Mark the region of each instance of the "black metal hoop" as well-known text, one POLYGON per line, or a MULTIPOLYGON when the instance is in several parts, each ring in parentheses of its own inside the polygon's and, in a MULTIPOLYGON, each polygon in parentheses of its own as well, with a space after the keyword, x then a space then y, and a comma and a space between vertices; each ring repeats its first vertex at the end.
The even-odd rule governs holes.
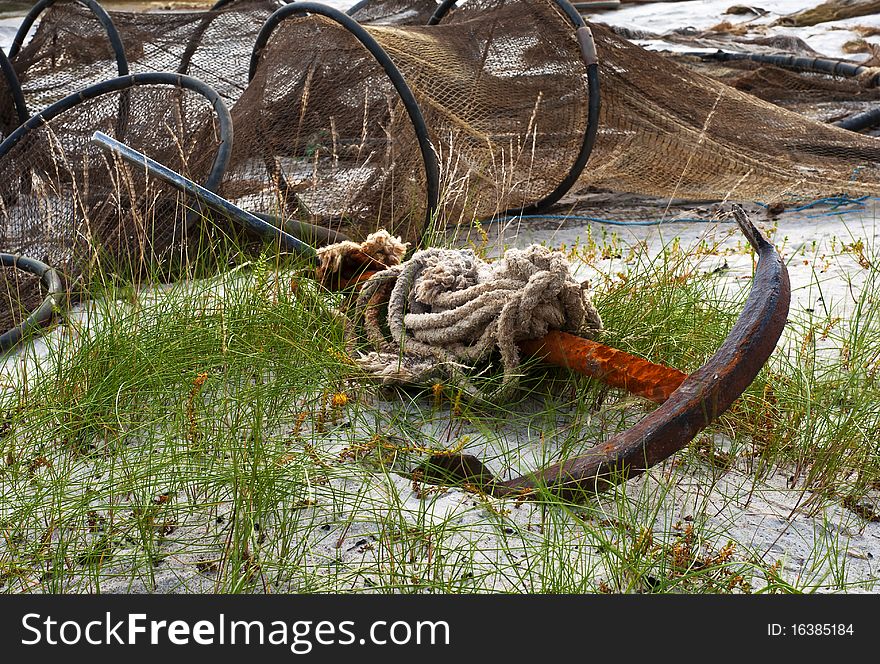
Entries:
POLYGON ((52 319, 61 304, 60 299, 63 289, 62 280, 56 271, 44 263, 33 258, 0 252, 0 265, 24 271, 40 278, 48 293, 39 306, 19 325, 0 334, 0 352, 5 352, 52 319))
MULTIPOLYGON (((90 10, 105 29, 116 59, 118 74, 123 77, 129 73, 129 69, 124 47, 122 40, 111 18, 100 4, 95 0, 75 0, 90 10)), ((24 19, 17 32, 9 52, 9 59, 14 60, 21 48, 35 21, 44 10, 55 4, 59 0, 41 0, 33 6, 24 19)))
POLYGON ((356 21, 344 13, 331 7, 313 2, 295 2, 286 5, 275 11, 263 25, 253 48, 249 71, 249 82, 254 77, 262 52, 276 27, 284 20, 290 17, 314 14, 322 16, 335 22, 348 31, 367 49, 387 75, 403 104, 415 131, 424 165, 427 183, 427 205, 424 224, 419 236, 419 243, 432 222, 439 203, 439 163, 437 154, 431 142, 424 117, 412 91, 402 75, 388 54, 370 34, 356 21))

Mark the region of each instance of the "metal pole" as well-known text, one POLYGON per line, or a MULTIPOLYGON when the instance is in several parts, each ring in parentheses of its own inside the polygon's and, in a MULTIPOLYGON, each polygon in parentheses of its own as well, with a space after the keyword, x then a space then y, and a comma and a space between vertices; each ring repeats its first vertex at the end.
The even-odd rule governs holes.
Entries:
POLYGON ((253 214, 242 209, 216 194, 123 143, 116 140, 97 130, 93 135, 92 142, 118 156, 132 165, 145 168, 154 177, 193 197, 214 211, 243 224, 264 238, 280 241, 283 248, 311 259, 316 259, 316 252, 314 248, 253 214))

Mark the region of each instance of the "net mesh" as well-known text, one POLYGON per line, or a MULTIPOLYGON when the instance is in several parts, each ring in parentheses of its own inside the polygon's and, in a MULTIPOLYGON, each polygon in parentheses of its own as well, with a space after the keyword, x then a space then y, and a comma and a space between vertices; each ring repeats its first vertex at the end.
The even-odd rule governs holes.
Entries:
MULTIPOLYGON (((277 26, 261 56, 257 74, 232 111, 236 129, 235 156, 222 193, 244 207, 283 217, 296 214, 359 237, 382 226, 415 241, 425 220, 427 182, 413 125, 387 75, 373 56, 351 33, 327 17, 288 17, 277 26)), ((502 3, 483 3, 463 23, 433 27, 367 26, 370 34, 390 56, 414 94, 441 162, 443 221, 456 221, 465 215, 482 217, 537 202, 552 192, 571 170, 584 140, 587 123, 587 91, 584 66, 574 29, 551 1, 531 0, 507 6, 502 3)))
POLYGON ((331 20, 318 16, 285 19, 278 25, 264 49, 253 80, 232 110, 235 133, 233 156, 220 193, 243 208, 269 214, 284 221, 293 218, 316 223, 359 237, 383 226, 411 238, 424 221, 426 209, 425 171, 412 122, 390 80, 373 56, 352 34, 331 20))
MULTIPOLYGON (((263 23, 282 4, 280 0, 236 0, 219 9, 210 11, 141 12, 113 11, 107 12, 120 37, 130 73, 161 71, 184 73, 200 79, 214 88, 229 105, 238 98, 246 86, 251 48, 263 23)), ((31 111, 38 112, 50 104, 93 83, 119 75, 116 57, 105 28, 91 9, 72 0, 59 0, 40 13, 39 22, 25 46, 13 59, 31 111)))
POLYGON ((19 124, 19 118, 16 112, 8 85, 4 77, 0 77, 0 141, 6 138, 19 124))
POLYGON ((129 168, 89 141, 96 129, 127 143, 200 183, 206 179, 221 141, 212 105, 201 94, 177 86, 155 84, 110 91, 82 101, 39 126, 29 130, 0 158, 0 246, 4 252, 35 257, 65 274, 71 286, 94 269, 137 277, 146 270, 170 269, 187 255, 189 237, 196 225, 174 189, 150 178, 141 169, 129 168))
POLYGON ((681 198, 763 200, 810 197, 839 193, 870 194, 880 193, 880 141, 816 122, 703 75, 688 70, 639 47, 600 26, 595 26, 603 91, 600 133, 594 154, 581 182, 613 190, 681 198))
MULTIPOLYGON (((216 11, 169 13, 108 12, 124 44, 131 71, 182 69, 206 82, 234 104, 235 154, 222 193, 247 209, 286 219, 293 216, 362 237, 379 227, 389 228, 410 240, 416 239, 427 213, 427 176, 412 123, 384 70, 354 36, 333 21, 316 16, 286 19, 272 32, 254 79, 244 90, 252 44, 265 18, 279 5, 275 0, 239 0, 216 11)), ((583 62, 573 26, 550 0, 526 0, 516 3, 482 0, 456 16, 457 24, 431 27, 372 25, 369 33, 388 52, 414 92, 443 168, 443 221, 486 215, 535 203, 554 191, 572 168, 585 137, 588 93, 583 62)), ((74 2, 60 1, 43 12, 40 25, 15 63, 27 79, 26 92, 38 108, 75 89, 87 61, 94 65, 89 75, 104 76, 115 63, 105 32, 92 11, 74 2), (64 68, 70 53, 75 51, 83 33, 102 48, 78 53, 75 67, 64 68)), ((413 4, 388 2, 362 9, 379 23, 428 20, 437 3, 413 4)))
MULTIPOLYGON (((813 197, 839 193, 880 194, 880 144, 875 137, 863 136, 816 122, 705 75, 695 72, 631 43, 600 24, 592 24, 600 63, 602 102, 598 139, 589 163, 579 181, 579 188, 591 186, 610 190, 677 198, 764 200, 813 197)), ((439 26, 465 23, 472 11, 480 11, 481 4, 468 2, 445 17, 439 26)), ((500 2, 512 12, 499 28, 498 39, 518 25, 515 11, 526 12, 527 2, 500 2)), ((416 35, 427 28, 400 24, 400 32, 416 35)), ((414 6, 435 8, 434 0, 415 0, 414 6)), ((455 67, 443 74, 451 77, 455 67)))
POLYGON ((0 266, 0 334, 20 325, 42 302, 46 294, 39 277, 14 267, 0 266))

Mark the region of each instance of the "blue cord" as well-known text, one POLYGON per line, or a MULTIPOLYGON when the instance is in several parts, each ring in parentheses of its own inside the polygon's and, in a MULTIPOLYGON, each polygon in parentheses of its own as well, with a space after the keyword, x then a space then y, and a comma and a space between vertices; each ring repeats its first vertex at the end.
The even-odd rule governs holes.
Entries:
MULTIPOLYGON (((543 219, 569 221, 584 221, 615 226, 652 226, 673 223, 732 223, 732 220, 696 218, 677 218, 627 221, 579 215, 541 214, 513 215, 496 218, 495 221, 503 221, 521 219, 543 219)), ((800 206, 792 208, 786 208, 784 212, 799 212, 823 205, 830 206, 830 211, 815 215, 810 215, 806 218, 818 218, 843 214, 865 208, 864 202, 872 197, 867 195, 855 198, 844 195, 821 198, 800 206), (847 210, 839 210, 843 207, 852 208, 847 210)), ((770 206, 766 203, 757 202, 757 205, 766 208, 770 206)))
MULTIPOLYGON (((865 208, 864 201, 872 197, 867 195, 857 198, 852 198, 845 195, 821 198, 798 207, 790 208, 786 208, 784 212, 798 212, 822 205, 829 205, 832 210, 824 215, 837 214, 836 210, 841 207, 848 206, 854 206, 858 209, 865 208)), ((758 205, 767 208, 768 204, 759 202, 758 205)))
POLYGON ((520 219, 544 219, 578 221, 587 221, 609 225, 624 226, 648 226, 665 224, 670 223, 726 223, 726 220, 720 220, 696 218, 678 218, 647 220, 642 220, 624 221, 587 216, 573 215, 560 215, 538 214, 536 215, 515 215, 497 218, 496 221, 502 221, 520 219))

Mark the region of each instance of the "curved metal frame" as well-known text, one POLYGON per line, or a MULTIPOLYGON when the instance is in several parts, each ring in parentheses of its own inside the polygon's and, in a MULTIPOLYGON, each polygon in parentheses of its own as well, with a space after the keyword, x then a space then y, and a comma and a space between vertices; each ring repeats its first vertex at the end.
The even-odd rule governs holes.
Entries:
POLYGON ((439 164, 436 152, 431 143, 426 123, 414 95, 400 72, 388 54, 361 25, 341 11, 315 2, 293 2, 280 8, 273 13, 262 27, 254 46, 250 63, 248 80, 253 80, 262 52, 276 27, 284 20, 290 17, 316 14, 332 20, 348 31, 367 49, 387 75, 403 104, 413 126, 418 141, 427 179, 427 205, 424 224, 419 236, 419 245, 431 223, 439 204, 439 164))
MULTIPOLYGON (((587 125, 579 152, 568 174, 553 191, 535 203, 519 208, 512 208, 494 217, 541 213, 560 200, 572 187, 584 171, 595 144, 598 129, 600 108, 600 81, 596 48, 592 33, 583 18, 568 0, 552 0, 566 16, 574 27, 582 58, 586 67, 588 103, 587 125)), ((459 0, 444 0, 438 6, 427 25, 438 25, 455 7, 459 0)))
MULTIPOLYGON (((129 73, 128 64, 123 43, 117 30, 111 18, 99 3, 94 0, 75 0, 90 10, 105 29, 116 58, 118 74, 123 77, 129 73)), ((34 5, 23 20, 17 32, 9 52, 9 59, 14 60, 21 48, 36 19, 46 9, 54 4, 59 0, 41 0, 34 5)))
POLYGON ((4 52, 0 48, 0 67, 5 78, 12 97, 20 125, 27 121, 29 114, 27 110, 27 106, 18 77, 10 61, 4 52))
POLYGON ((221 11, 238 0, 218 0, 209 10, 203 13, 202 21, 190 39, 185 50, 181 57, 181 61, 176 71, 182 74, 187 74, 191 61, 193 55, 198 47, 205 32, 214 20, 221 15, 221 11))
POLYGON ((0 352, 4 352, 13 347, 36 330, 51 320, 60 304, 58 300, 63 290, 62 280, 54 269, 38 260, 28 257, 5 253, 0 253, 0 265, 24 271, 39 277, 47 291, 47 295, 36 309, 19 325, 0 334, 0 352))
POLYGON ((544 490, 572 498, 582 497, 638 475, 680 450, 701 431, 726 411, 753 381, 774 350, 786 324, 791 294, 789 278, 785 263, 777 251, 750 222, 741 208, 735 207, 734 214, 741 230, 758 255, 752 287, 741 314, 716 353, 699 369, 687 377, 660 406, 629 429, 592 448, 582 455, 507 481, 500 481, 473 455, 434 455, 422 467, 423 481, 438 483, 461 482, 476 484, 481 490, 498 497, 531 495, 544 490))
POLYGON ((21 140, 28 131, 40 127, 62 113, 74 107, 80 103, 110 92, 123 91, 143 85, 171 85, 191 90, 202 95, 210 102, 219 122, 220 142, 214 162, 208 178, 203 186, 207 189, 214 190, 218 187, 230 159, 233 139, 232 119, 229 111, 217 92, 199 80, 185 75, 165 72, 149 72, 114 78, 86 88, 79 92, 68 96, 34 115, 7 137, 0 145, 0 160, 21 140))
MULTIPOLYGON (((868 67, 838 60, 823 58, 812 58, 790 55, 750 53, 735 53, 719 50, 711 53, 698 52, 690 53, 706 60, 715 60, 722 62, 746 60, 793 70, 827 74, 836 76, 856 78, 872 70, 868 67)), ((830 123, 840 128, 857 132, 880 125, 880 108, 876 108, 830 123)), ((876 74, 865 84, 871 87, 880 86, 880 74, 876 74)))

